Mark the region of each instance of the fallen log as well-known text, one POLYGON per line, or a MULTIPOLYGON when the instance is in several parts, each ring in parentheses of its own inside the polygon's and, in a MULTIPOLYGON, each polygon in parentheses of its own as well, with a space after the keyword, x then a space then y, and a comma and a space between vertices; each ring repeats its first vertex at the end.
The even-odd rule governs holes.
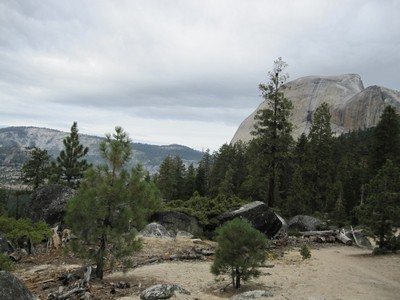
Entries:
POLYGON ((351 239, 347 237, 344 230, 342 229, 336 237, 338 240, 347 245, 352 245, 353 243, 351 239))

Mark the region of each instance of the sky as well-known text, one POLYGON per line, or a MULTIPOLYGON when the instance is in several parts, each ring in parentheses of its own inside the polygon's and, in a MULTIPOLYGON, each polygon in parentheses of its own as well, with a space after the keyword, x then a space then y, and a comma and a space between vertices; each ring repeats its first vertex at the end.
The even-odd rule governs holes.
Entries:
POLYGON ((333 75, 356 73, 360 75, 365 87, 375 84, 400 91, 400 1, 394 0, 235 0, 67 0, 0 0, 0 126, 33 126, 50 128, 69 132, 72 123, 76 120, 80 133, 101 136, 114 132, 115 126, 122 126, 134 142, 160 145, 179 144, 198 150, 217 150, 225 143, 229 143, 242 121, 255 110, 262 101, 257 85, 268 82, 268 74, 277 58, 281 57, 288 65, 286 71, 290 76, 289 81, 308 75, 333 75))

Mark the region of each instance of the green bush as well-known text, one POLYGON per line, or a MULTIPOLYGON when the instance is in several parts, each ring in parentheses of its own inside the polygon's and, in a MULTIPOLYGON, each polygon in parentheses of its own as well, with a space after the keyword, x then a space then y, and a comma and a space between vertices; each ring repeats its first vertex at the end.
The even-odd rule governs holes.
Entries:
POLYGON ((12 271, 14 266, 13 265, 13 264, 8 256, 1 253, 0 254, 0 271, 12 271))
POLYGON ((305 244, 303 244, 300 250, 300 253, 303 259, 304 260, 310 258, 311 258, 311 252, 307 245, 305 244))
POLYGON ((17 219, 6 217, 0 217, 0 231, 4 233, 8 239, 14 242, 20 237, 25 235, 31 238, 33 243, 36 244, 42 241, 46 236, 50 236, 51 232, 49 226, 45 222, 41 221, 35 222, 30 219, 17 219))
POLYGON ((252 277, 256 277, 260 275, 258 268, 265 261, 266 255, 267 240, 264 234, 254 228, 247 222, 241 219, 236 219, 227 222, 217 230, 217 241, 218 245, 215 254, 215 259, 213 264, 211 267, 211 271, 214 275, 225 274, 230 274, 232 281, 232 285, 236 288, 240 288, 241 280, 246 280, 252 277))

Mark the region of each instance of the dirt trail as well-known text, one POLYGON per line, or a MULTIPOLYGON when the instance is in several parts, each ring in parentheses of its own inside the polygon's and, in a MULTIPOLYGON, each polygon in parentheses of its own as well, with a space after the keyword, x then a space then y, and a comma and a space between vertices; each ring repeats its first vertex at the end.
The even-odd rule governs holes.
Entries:
MULTIPOLYGON (((262 268, 262 276, 244 284, 242 291, 258 289, 268 290, 272 292, 274 296, 267 299, 307 299, 324 299, 328 300, 351 299, 360 299, 365 300, 374 299, 400 299, 400 255, 376 256, 371 256, 371 251, 347 246, 335 246, 312 251, 312 257, 307 260, 302 260, 298 250, 293 250, 285 254, 284 257, 268 263, 274 264, 274 268, 262 268)), ((123 276, 137 282, 174 283, 190 291, 191 295, 179 296, 178 299, 208 299, 212 300, 226 298, 236 292, 229 288, 221 294, 218 289, 228 284, 228 278, 224 281, 216 282, 210 272, 211 261, 205 262, 170 262, 140 267, 124 275, 118 273, 110 274, 110 278, 123 276)), ((119 299, 140 299, 138 294, 119 299)))

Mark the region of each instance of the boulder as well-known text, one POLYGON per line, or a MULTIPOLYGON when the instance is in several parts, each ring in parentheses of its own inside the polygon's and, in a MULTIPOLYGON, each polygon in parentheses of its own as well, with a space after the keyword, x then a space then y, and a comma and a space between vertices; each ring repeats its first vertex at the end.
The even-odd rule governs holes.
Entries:
POLYGON ((16 277, 12 274, 6 271, 0 271, 0 298, 3 300, 16 300, 14 299, 23 300, 31 300, 35 299, 31 293, 23 283, 16 277))
POLYGON ((256 201, 245 205, 236 210, 229 212, 224 213, 218 216, 217 218, 220 222, 222 224, 227 221, 237 218, 242 218, 248 220, 252 225, 252 226, 265 234, 269 237, 273 237, 284 227, 286 223, 283 218, 273 211, 263 202, 259 201, 256 201))
POLYGON ((10 253, 14 250, 13 249, 10 242, 8 240, 4 233, 0 232, 0 253, 10 253))
POLYGON ((240 300, 257 299, 264 298, 273 297, 273 295, 271 292, 262 290, 255 290, 253 291, 248 291, 231 297, 230 300, 240 300))
POLYGON ((180 212, 172 211, 161 211, 163 212, 158 212, 152 215, 151 220, 152 222, 156 222, 164 226, 168 230, 172 231, 176 234, 180 231, 188 232, 196 236, 200 236, 202 231, 200 227, 196 218, 192 217, 180 212))
POLYGON ((310 231, 323 230, 327 229, 327 225, 319 219, 311 216, 303 215, 297 215, 290 220, 288 224, 288 228, 290 229, 294 229, 300 231, 310 231))
POLYGON ((139 232, 139 236, 150 237, 164 238, 168 239, 175 238, 175 236, 172 232, 168 231, 165 227, 157 223, 151 223, 147 225, 146 226, 146 227, 139 232))
POLYGON ((168 299, 177 294, 181 294, 190 295, 190 292, 176 285, 172 284, 159 284, 150 287, 143 291, 140 296, 140 299, 145 300, 147 300, 168 299))
POLYGON ((29 217, 35 221, 42 220, 51 225, 63 222, 65 215, 65 207, 69 199, 73 197, 76 193, 76 191, 66 186, 57 184, 47 185, 39 187, 36 191, 32 194, 30 202, 30 210, 29 217))

